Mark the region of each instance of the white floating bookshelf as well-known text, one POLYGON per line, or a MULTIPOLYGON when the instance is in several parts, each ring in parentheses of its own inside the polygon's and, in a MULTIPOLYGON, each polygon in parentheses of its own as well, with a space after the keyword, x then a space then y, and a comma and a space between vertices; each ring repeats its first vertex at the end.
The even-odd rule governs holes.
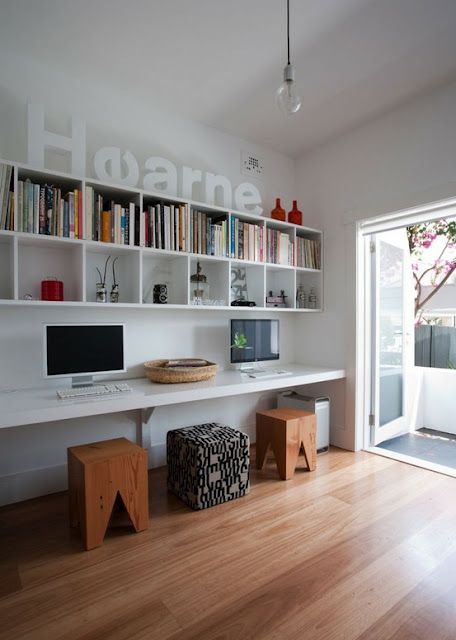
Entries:
POLYGON ((297 244, 300 238, 316 241, 322 262, 323 237, 322 231, 155 192, 71 176, 63 173, 37 169, 23 164, 0 160, 0 164, 7 164, 13 167, 13 178, 15 211, 14 230, 0 230, 0 306, 71 306, 164 309, 226 310, 234 311, 317 312, 323 309, 323 270, 298 265, 297 244), (18 181, 28 179, 41 185, 53 185, 61 189, 62 194, 75 189, 82 191, 82 221, 86 224, 85 186, 91 186, 97 193, 127 205, 132 202, 141 211, 155 203, 185 205, 188 226, 191 211, 201 211, 215 220, 225 219, 229 225, 225 257, 192 252, 188 241, 183 252, 134 245, 134 229, 130 227, 130 245, 18 231, 18 181), (235 220, 255 226, 257 230, 255 256, 261 250, 262 261, 235 257, 230 226, 235 220), (112 260, 116 257, 116 274, 119 285, 119 303, 96 303, 97 268, 103 270, 107 256, 112 256, 107 271, 108 298, 112 280, 112 260), (267 244, 270 229, 287 235, 293 264, 278 264, 266 261, 271 255, 267 244), (194 305, 191 277, 196 271, 198 261, 207 277, 210 289, 209 297, 214 304, 194 305), (257 304, 253 307, 231 306, 235 296, 231 284, 234 269, 245 273, 247 284, 247 297, 257 304), (40 300, 41 281, 48 277, 54 277, 64 282, 64 301, 54 302, 40 300), (153 284, 167 284, 168 304, 153 304, 153 284), (277 296, 282 290, 286 297, 286 308, 266 307, 266 297, 271 290, 277 296), (305 290, 307 304, 311 293, 317 298, 314 307, 299 308, 296 292, 305 290))

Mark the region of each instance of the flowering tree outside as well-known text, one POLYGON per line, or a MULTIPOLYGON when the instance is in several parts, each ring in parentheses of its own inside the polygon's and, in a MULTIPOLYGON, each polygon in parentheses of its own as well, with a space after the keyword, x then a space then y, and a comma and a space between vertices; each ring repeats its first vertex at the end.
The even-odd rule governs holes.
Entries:
POLYGON ((412 263, 412 267, 415 286, 415 322, 419 325, 422 321, 422 315, 426 305, 431 299, 450 279, 452 275, 456 270, 456 220, 441 219, 437 221, 414 225, 407 227, 407 235, 412 263), (432 286, 431 291, 424 291, 424 287, 432 286))

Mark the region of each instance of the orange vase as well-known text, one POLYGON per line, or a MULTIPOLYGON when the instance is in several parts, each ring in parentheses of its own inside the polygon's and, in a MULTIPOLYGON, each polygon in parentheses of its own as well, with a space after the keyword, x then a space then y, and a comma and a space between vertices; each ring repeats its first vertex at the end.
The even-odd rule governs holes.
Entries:
POLYGON ((286 214, 285 210, 281 207, 280 198, 276 198, 276 204, 275 208, 271 211, 271 218, 282 221, 286 221, 286 214))
POLYGON ((302 213, 297 207, 297 201, 293 199, 293 206, 292 210, 289 211, 288 216, 288 222, 298 225, 302 225, 302 213))

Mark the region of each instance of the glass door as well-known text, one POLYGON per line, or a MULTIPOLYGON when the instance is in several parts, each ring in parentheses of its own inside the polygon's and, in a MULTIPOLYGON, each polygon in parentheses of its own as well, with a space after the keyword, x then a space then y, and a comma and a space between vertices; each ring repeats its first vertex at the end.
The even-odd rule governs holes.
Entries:
POLYGON ((407 373, 413 364, 413 348, 411 339, 413 324, 413 293, 408 285, 409 267, 409 253, 405 229, 384 232, 370 236, 372 301, 371 316, 372 356, 370 433, 371 445, 376 445, 383 441, 409 431, 409 424, 407 406, 407 373))

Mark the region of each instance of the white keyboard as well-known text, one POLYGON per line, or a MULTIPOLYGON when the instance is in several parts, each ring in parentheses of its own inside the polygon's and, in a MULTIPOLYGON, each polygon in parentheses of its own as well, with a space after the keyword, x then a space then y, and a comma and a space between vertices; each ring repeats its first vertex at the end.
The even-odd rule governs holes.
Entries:
POLYGON ((131 392, 132 388, 126 383, 110 383, 110 384, 73 388, 63 390, 59 390, 56 392, 59 399, 63 400, 70 399, 90 397, 107 397, 121 394, 131 392))
POLYGON ((290 371, 282 370, 283 369, 280 369, 276 370, 268 370, 252 372, 246 372, 247 376, 251 378, 261 378, 274 377, 282 375, 290 375, 291 373, 290 371))

